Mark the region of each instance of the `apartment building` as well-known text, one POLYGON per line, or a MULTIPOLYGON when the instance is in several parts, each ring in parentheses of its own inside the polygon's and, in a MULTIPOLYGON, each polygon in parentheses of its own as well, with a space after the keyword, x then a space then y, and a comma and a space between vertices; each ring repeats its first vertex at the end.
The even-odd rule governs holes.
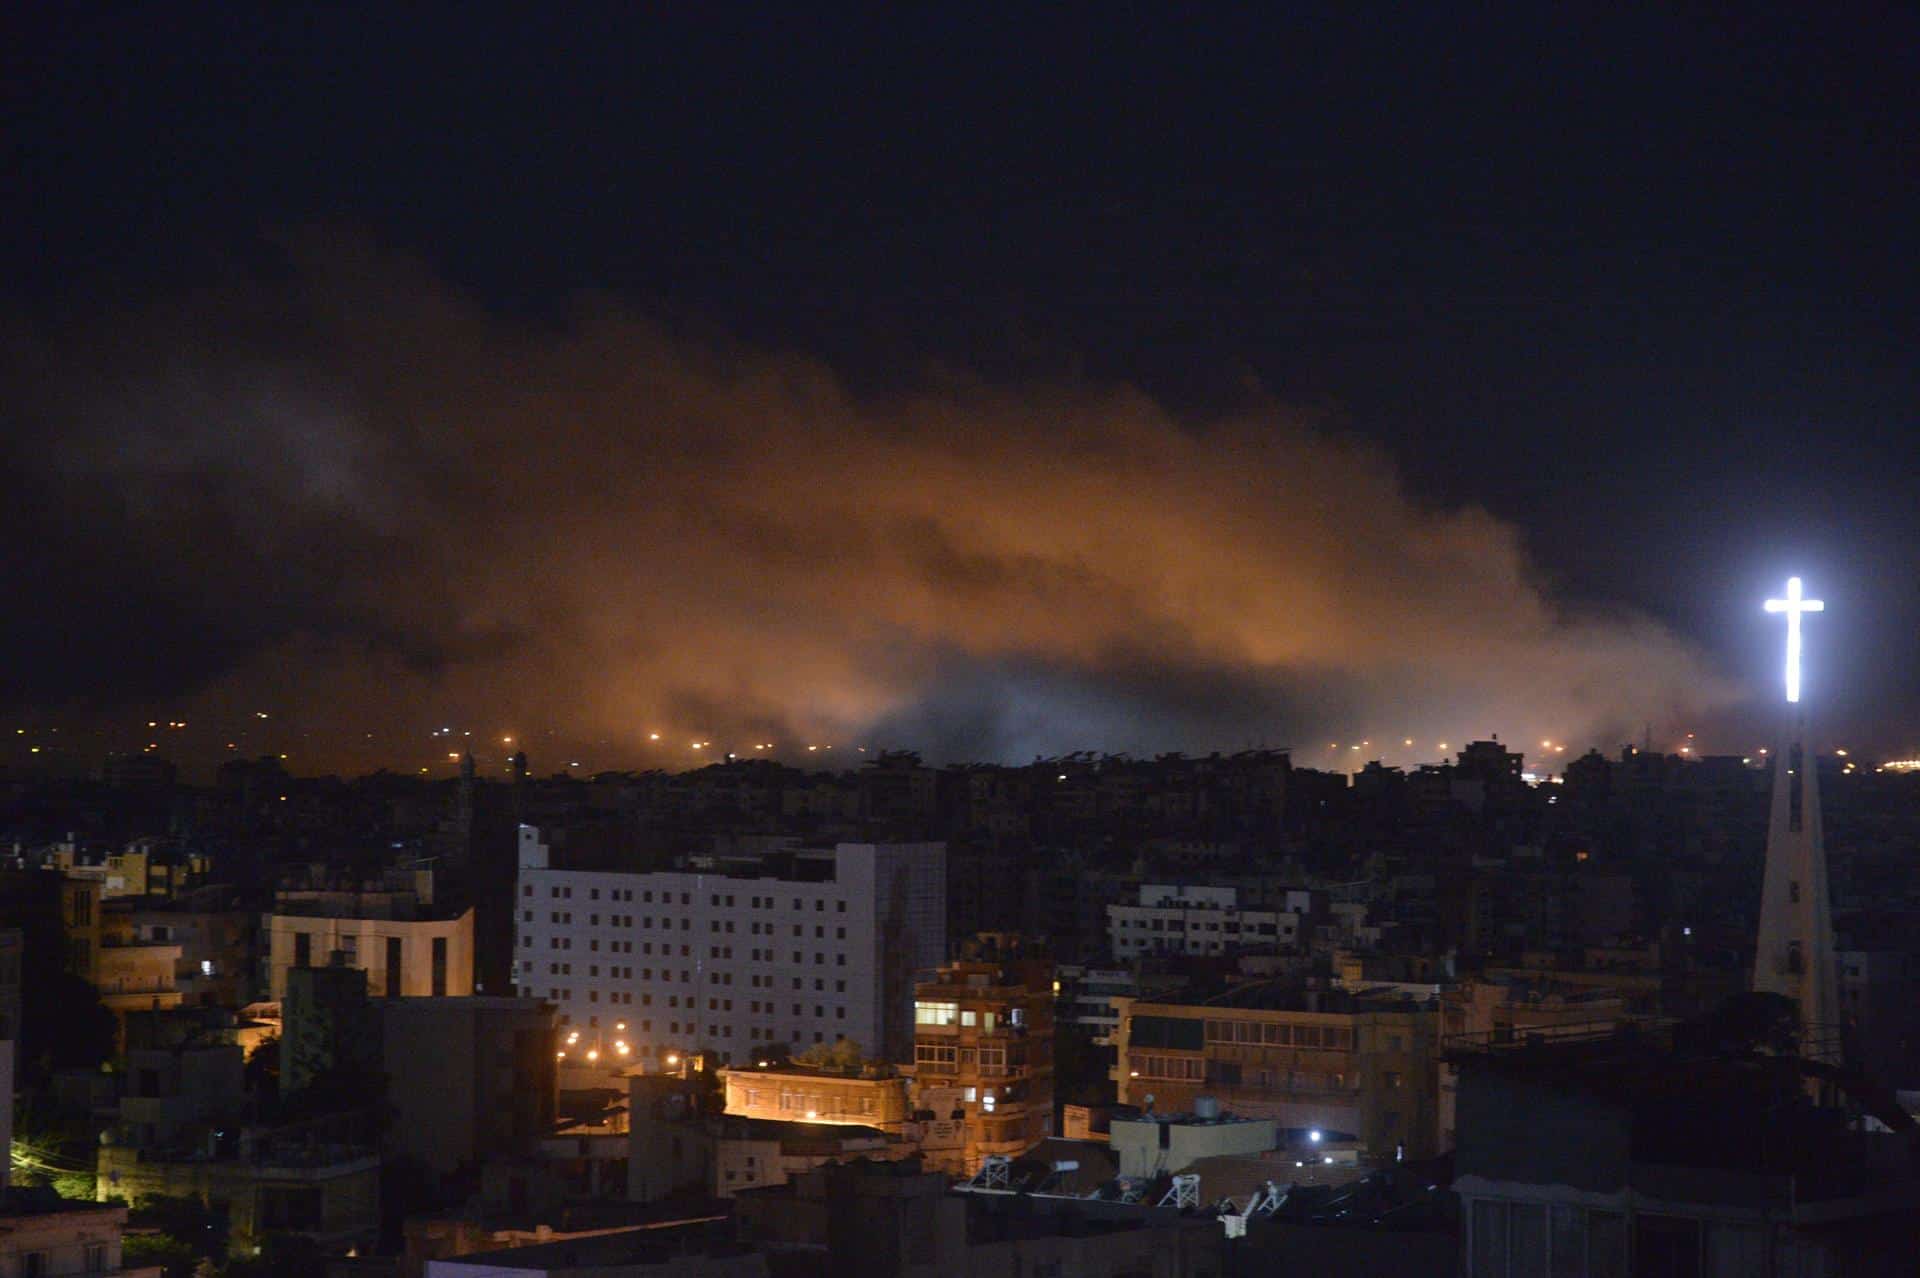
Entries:
POLYGON ((933 980, 919 984, 915 1003, 916 1035, 913 1072, 916 1108, 962 1124, 962 1141, 949 1161, 929 1147, 924 1151, 929 1165, 956 1173, 973 1174, 988 1155, 1019 1156, 1051 1134, 1053 1115, 1053 984, 1050 964, 1029 960, 1005 962, 960 962, 942 968, 933 980))
POLYGON ((1202 1002, 1166 1003, 1120 1000, 1121 1028, 1115 1036, 1117 1097, 1121 1104, 1150 1105, 1159 1112, 1189 1111, 1201 1095, 1215 1097, 1239 1116, 1275 1119, 1282 1129, 1322 1132, 1330 1139, 1358 1139, 1373 1162, 1431 1156, 1438 1145, 1436 1068, 1437 1002, 1396 997, 1372 998, 1337 992, 1302 992, 1263 984, 1234 989, 1202 1002))
POLYGON ((591 1041, 616 1039, 642 1065, 705 1050, 725 1064, 754 1062, 767 1047, 803 1048, 847 1037, 870 1057, 904 1062, 913 1052, 914 973, 938 966, 946 954, 946 849, 941 843, 842 843, 832 848, 774 847, 692 858, 675 871, 637 872, 560 867, 536 827, 521 827, 514 979, 521 994, 554 1003, 561 1025, 591 1041))
POLYGON ((1302 939, 1303 913, 1293 910, 1241 909, 1238 889, 1228 886, 1142 884, 1137 903, 1107 906, 1112 953, 1119 961, 1157 953, 1196 956, 1220 956, 1241 950, 1294 951, 1302 939))
POLYGON ((474 916, 471 908, 457 913, 423 905, 412 905, 398 910, 325 901, 295 901, 283 894, 275 913, 267 917, 268 984, 271 1000, 285 997, 289 969, 328 966, 332 953, 340 953, 346 966, 366 972, 370 994, 376 997, 468 996, 474 993, 474 916))

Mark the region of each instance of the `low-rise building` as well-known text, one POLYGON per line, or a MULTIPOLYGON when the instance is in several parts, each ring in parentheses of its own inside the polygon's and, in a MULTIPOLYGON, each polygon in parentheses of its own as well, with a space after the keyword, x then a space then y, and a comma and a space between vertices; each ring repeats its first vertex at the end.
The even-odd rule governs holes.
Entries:
POLYGON ((1273 1118, 1283 1130, 1311 1130, 1359 1141, 1373 1162, 1429 1157, 1437 1148, 1435 1064, 1438 1014, 1436 1002, 1397 998, 1374 999, 1335 991, 1304 991, 1276 983, 1234 987, 1202 1002, 1156 1003, 1125 1001, 1114 1075, 1119 1102, 1162 1110, 1191 1111, 1201 1095, 1212 1096, 1237 1115, 1273 1118))
POLYGON ((1070 1275, 1081 1278, 1215 1278, 1228 1272, 1227 1242, 1221 1224, 1210 1216, 1183 1215, 1176 1210, 1071 1197, 951 1190, 947 1177, 908 1160, 896 1163, 854 1162, 824 1166, 797 1175, 785 1186, 744 1191, 735 1199, 734 1222, 740 1240, 768 1254, 781 1273, 814 1278, 857 1272, 908 1278, 959 1278, 963 1276, 1070 1275))
POLYGON ((448 1173, 492 1159, 530 1156, 553 1127, 555 1114, 556 1058, 553 1009, 539 1000, 489 996, 374 1000, 390 1103, 397 1116, 386 1140, 391 1151, 413 1157, 438 1172, 448 1173))
POLYGON ((1272 1118, 1250 1119, 1222 1113, 1213 1098, 1200 1097, 1195 1112, 1157 1114, 1112 1118, 1109 1131, 1110 1146, 1117 1157, 1120 1176, 1145 1179, 1183 1171, 1200 1159, 1231 1155, 1260 1155, 1275 1149, 1280 1139, 1272 1118))
POLYGON ((426 1262, 425 1278, 653 1278, 766 1278, 770 1271, 763 1254, 732 1241, 722 1222, 703 1221, 615 1230, 426 1262))
POLYGON ((0 1186, 0 1274, 12 1278, 61 1278, 66 1275, 85 1275, 94 1278, 162 1278, 160 1266, 123 1267, 123 1232, 127 1216, 126 1206, 61 1199, 50 1190, 0 1186))
POLYGON ((729 1116, 713 1120, 714 1136, 711 1193, 715 1198, 730 1198, 743 1190, 786 1184, 793 1176, 824 1164, 851 1160, 895 1161, 918 1155, 916 1142, 891 1137, 877 1129, 843 1125, 741 1119, 729 1116))
POLYGON ((111 1143, 100 1147, 97 1164, 97 1193, 102 1202, 118 1196, 136 1205, 152 1196, 193 1197, 207 1204, 224 1203, 228 1209, 230 1250, 236 1255, 248 1255, 271 1233, 300 1233, 313 1238, 323 1249, 343 1251, 353 1246, 369 1246, 378 1238, 380 1154, 323 1122, 268 1131, 250 1130, 239 1134, 237 1154, 218 1151, 161 1151, 111 1143))
POLYGON ((852 1125, 894 1133, 903 1132, 910 1118, 908 1079, 889 1067, 871 1064, 855 1074, 771 1063, 719 1070, 727 1115, 778 1121, 852 1125))

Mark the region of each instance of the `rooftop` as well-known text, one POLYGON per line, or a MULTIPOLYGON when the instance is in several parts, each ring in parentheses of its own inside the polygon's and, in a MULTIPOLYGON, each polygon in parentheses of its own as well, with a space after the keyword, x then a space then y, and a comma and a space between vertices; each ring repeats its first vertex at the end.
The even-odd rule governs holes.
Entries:
POLYGON ((124 1207, 88 1200, 63 1198, 52 1186, 35 1186, 13 1185, 0 1190, 0 1218, 86 1212, 123 1211, 124 1207))
POLYGON ((744 1254, 751 1249, 734 1243, 726 1233, 724 1216, 662 1223, 592 1236, 464 1255, 437 1263, 443 1266, 469 1267, 475 1273, 545 1272, 554 1269, 581 1268, 611 1269, 616 1266, 665 1264, 694 1255, 722 1256, 744 1254))
POLYGON ((1143 1006, 1183 1008, 1210 1008, 1326 1015, 1343 1015, 1390 1012, 1406 1013, 1437 1010, 1438 1002, 1434 997, 1415 997, 1390 986, 1391 992, 1306 989, 1292 979, 1237 983, 1210 994, 1196 993, 1183 998, 1143 1000, 1135 1004, 1136 1009, 1143 1006))

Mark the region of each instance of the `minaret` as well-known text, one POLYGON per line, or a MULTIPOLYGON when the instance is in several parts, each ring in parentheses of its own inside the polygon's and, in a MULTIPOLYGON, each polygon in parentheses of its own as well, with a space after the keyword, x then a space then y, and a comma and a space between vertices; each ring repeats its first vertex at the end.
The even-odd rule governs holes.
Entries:
POLYGON ((1767 611, 1785 613, 1788 624, 1785 731, 1775 756, 1764 882, 1753 981, 1754 991, 1778 993, 1796 1001, 1803 1029, 1831 1029, 1841 1020, 1818 782, 1818 764, 1809 729, 1809 714, 1800 699, 1800 625, 1802 613, 1823 611, 1823 601, 1802 599, 1800 578, 1790 578, 1786 598, 1767 600, 1767 611))

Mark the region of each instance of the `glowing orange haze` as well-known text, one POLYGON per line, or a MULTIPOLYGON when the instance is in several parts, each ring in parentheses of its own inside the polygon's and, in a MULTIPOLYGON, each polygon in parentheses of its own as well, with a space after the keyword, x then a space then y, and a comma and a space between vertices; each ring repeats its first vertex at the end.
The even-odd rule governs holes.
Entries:
MULTIPOLYGON (((1385 458, 1266 406, 1234 421, 1185 424, 1125 386, 984 386, 932 374, 923 393, 856 399, 818 364, 779 355, 710 349, 603 306, 584 307, 561 333, 496 320, 402 264, 330 253, 297 291, 300 351, 195 347, 190 385, 197 408, 116 425, 68 452, 164 523, 187 482, 230 506, 228 522, 266 555, 348 555, 313 609, 200 689, 185 716, 238 717, 266 698, 309 733, 323 763, 445 759, 423 734, 437 723, 615 743, 597 763, 657 761, 647 733, 661 730, 684 763, 689 742, 877 741, 982 756, 1080 747, 1227 748, 1257 734, 1277 743, 1413 736, 1424 746, 1504 728, 1516 739, 1600 740, 1727 703, 1737 691, 1672 635, 1642 618, 1565 616, 1532 577, 1516 531, 1476 509, 1424 510, 1406 498, 1385 458)), ((183 306, 177 326, 230 324, 233 302, 183 306)))

